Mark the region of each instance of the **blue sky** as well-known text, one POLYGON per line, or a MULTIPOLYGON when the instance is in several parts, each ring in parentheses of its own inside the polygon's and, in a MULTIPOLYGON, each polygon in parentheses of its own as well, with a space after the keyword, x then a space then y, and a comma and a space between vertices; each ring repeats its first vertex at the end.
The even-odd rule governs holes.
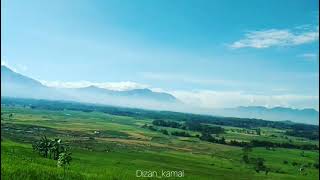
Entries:
POLYGON ((51 86, 70 87, 92 84, 108 88, 119 89, 147 87, 159 91, 169 92, 188 103, 198 104, 204 107, 221 107, 242 105, 285 106, 302 108, 311 107, 318 109, 319 92, 319 53, 318 49, 319 37, 319 5, 317 0, 271 0, 267 1, 245 0, 237 1, 223 0, 160 0, 156 1, 142 0, 92 0, 57 0, 53 1, 39 0, 2 0, 1 5, 1 62, 19 72, 39 80, 51 86))

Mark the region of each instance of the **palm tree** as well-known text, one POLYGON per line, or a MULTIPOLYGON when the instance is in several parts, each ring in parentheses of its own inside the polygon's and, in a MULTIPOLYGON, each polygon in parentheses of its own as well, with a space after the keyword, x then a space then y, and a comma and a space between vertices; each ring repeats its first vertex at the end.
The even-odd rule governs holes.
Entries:
POLYGON ((59 158, 59 154, 65 151, 66 148, 64 144, 63 144, 61 139, 55 139, 51 141, 50 155, 51 154, 53 155, 53 159, 56 160, 59 158))
POLYGON ((48 157, 49 152, 51 144, 50 145, 50 141, 46 136, 42 136, 44 137, 41 137, 40 141, 33 144, 33 149, 38 151, 39 153, 40 154, 45 157, 48 157))

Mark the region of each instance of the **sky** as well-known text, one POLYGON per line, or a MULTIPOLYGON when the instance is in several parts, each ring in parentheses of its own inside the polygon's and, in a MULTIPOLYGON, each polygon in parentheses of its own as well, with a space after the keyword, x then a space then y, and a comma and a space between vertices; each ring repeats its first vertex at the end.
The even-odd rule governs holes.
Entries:
POLYGON ((184 102, 210 108, 244 106, 264 106, 268 107, 281 106, 297 108, 319 108, 319 2, 315 0, 271 0, 267 1, 247 0, 159 0, 155 1, 145 0, 20 0, 1 0, 1 63, 23 74, 38 80, 49 86, 62 87, 82 87, 92 85, 115 90, 123 90, 137 88, 149 88, 155 91, 169 92, 184 102))

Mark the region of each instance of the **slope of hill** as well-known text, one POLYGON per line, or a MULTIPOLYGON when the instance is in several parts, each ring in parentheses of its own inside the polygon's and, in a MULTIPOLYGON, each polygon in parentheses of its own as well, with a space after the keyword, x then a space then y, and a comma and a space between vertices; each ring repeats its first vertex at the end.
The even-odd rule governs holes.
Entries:
POLYGON ((26 97, 40 99, 59 99, 63 98, 62 94, 61 94, 53 89, 50 88, 45 86, 39 82, 33 79, 15 72, 5 66, 1 66, 1 96, 20 97, 26 97))
POLYGON ((44 87, 41 83, 35 80, 28 77, 22 75, 13 71, 7 67, 2 65, 1 68, 1 84, 5 85, 3 86, 8 86, 5 84, 16 84, 16 85, 28 87, 29 86, 44 87))

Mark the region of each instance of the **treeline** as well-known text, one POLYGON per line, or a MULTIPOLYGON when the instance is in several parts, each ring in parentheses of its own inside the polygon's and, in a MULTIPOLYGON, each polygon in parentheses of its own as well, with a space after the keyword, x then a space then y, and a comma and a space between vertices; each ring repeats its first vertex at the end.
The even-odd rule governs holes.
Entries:
POLYGON ((319 146, 314 144, 294 144, 285 142, 281 143, 266 141, 256 140, 252 140, 248 142, 244 141, 240 141, 232 140, 228 142, 226 141, 225 140, 223 137, 219 139, 211 136, 212 135, 205 134, 200 137, 200 139, 206 141, 214 143, 227 144, 227 145, 243 147, 249 146, 252 147, 257 147, 276 148, 286 148, 293 149, 312 150, 319 150, 319 146))
POLYGON ((184 123, 181 123, 173 121, 158 120, 154 120, 152 123, 153 125, 158 126, 166 127, 177 128, 185 130, 187 129, 188 130, 194 131, 211 134, 219 134, 224 133, 224 129, 223 128, 218 126, 214 126, 204 125, 197 121, 188 121, 184 123))
POLYGON ((289 143, 285 142, 281 143, 266 141, 255 140, 251 140, 250 143, 251 146, 256 147, 272 147, 289 148, 294 149, 311 150, 319 150, 319 146, 318 146, 314 144, 299 144, 301 145, 289 143))
POLYGON ((196 131, 209 134, 220 134, 224 133, 224 129, 222 127, 218 126, 213 126, 205 125, 199 122, 200 121, 190 120, 192 121, 187 121, 186 120, 185 125, 189 130, 196 131))
POLYGON ((185 129, 185 125, 184 127, 183 124, 173 121, 158 120, 154 120, 152 123, 153 125, 167 127, 178 128, 185 129))
POLYGON ((196 121, 203 124, 210 124, 228 126, 251 129, 255 128, 264 127, 268 127, 280 129, 288 130, 288 134, 292 136, 304 137, 310 139, 319 139, 319 126, 303 124, 291 123, 280 121, 270 121, 258 119, 245 118, 223 117, 185 113, 172 112, 168 111, 155 111, 132 108, 127 108, 111 106, 82 103, 67 101, 59 101, 39 100, 29 99, 15 98, 1 97, 1 104, 8 105, 15 105, 26 106, 32 108, 40 109, 57 110, 73 110, 77 111, 90 112, 95 111, 102 112, 114 115, 126 116, 138 118, 143 119, 168 120, 182 122, 191 122, 196 121))
POLYGON ((293 130, 289 130, 285 132, 285 135, 300 137, 305 138, 312 140, 318 140, 319 138, 319 133, 318 133, 314 131, 299 131, 293 130))
POLYGON ((184 131, 174 131, 170 133, 172 134, 170 135, 179 136, 186 137, 190 137, 193 136, 188 133, 184 131))
MULTIPOLYGON (((170 133, 165 129, 158 129, 155 127, 154 126, 145 124, 145 125, 142 126, 142 128, 146 128, 152 131, 158 131, 166 135, 170 135, 170 133)), ((172 130, 171 135, 175 136, 188 137, 194 137, 191 134, 185 131, 173 131, 172 130)), ((165 126, 168 127, 170 126, 165 126)), ((197 137, 199 136, 194 136, 197 137)))
POLYGON ((211 135, 211 134, 205 132, 198 138, 201 140, 210 142, 215 143, 222 144, 226 144, 225 138, 224 137, 220 138, 216 138, 211 135))
POLYGON ((313 140, 319 140, 319 129, 315 130, 312 125, 305 125, 301 126, 300 124, 296 124, 292 125, 291 129, 286 131, 285 134, 287 135, 306 138, 313 140))
MULTIPOLYGON (((154 120, 153 125, 166 127, 179 128, 183 127, 189 130, 191 130, 201 132, 201 136, 194 136, 199 138, 200 140, 207 141, 212 143, 225 144, 233 146, 245 147, 248 146, 252 147, 281 148, 301 149, 304 150, 318 150, 319 148, 317 145, 313 144, 301 144, 301 145, 284 142, 282 143, 272 142, 270 141, 252 140, 250 142, 242 141, 230 140, 232 141, 227 142, 224 137, 219 138, 217 137, 212 136, 212 134, 220 134, 224 132, 224 129, 220 127, 216 126, 212 126, 204 125, 197 121, 187 121, 185 124, 181 123, 172 121, 158 120, 154 120)), ((192 137, 190 134, 184 131, 176 131, 171 133, 171 135, 188 137, 192 137)), ((162 129, 161 132, 168 135, 169 133, 165 130, 162 129)), ((156 130, 153 126, 149 126, 149 129, 154 130, 156 130)), ((258 131, 258 129, 254 130, 258 131)))

